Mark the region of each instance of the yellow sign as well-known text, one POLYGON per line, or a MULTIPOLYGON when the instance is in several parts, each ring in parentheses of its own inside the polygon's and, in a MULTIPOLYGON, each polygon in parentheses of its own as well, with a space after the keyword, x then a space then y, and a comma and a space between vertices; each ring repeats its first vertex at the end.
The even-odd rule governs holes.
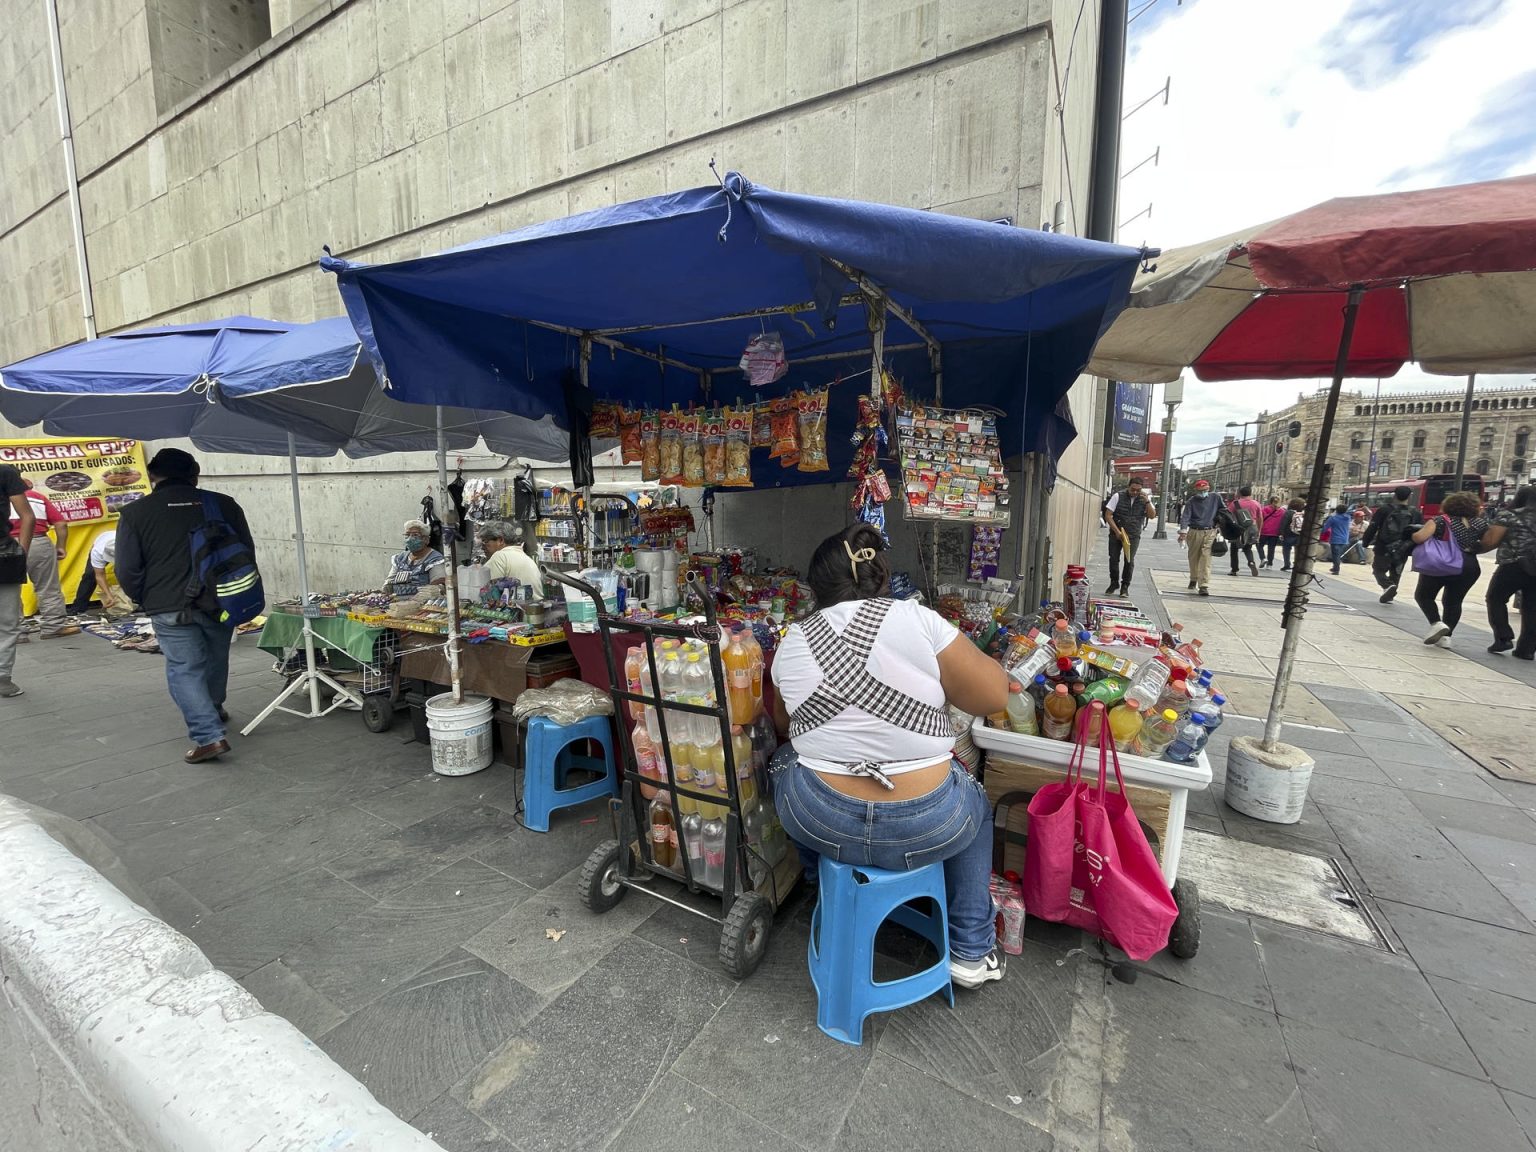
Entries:
MULTIPOLYGON (((0 440, 0 463, 11 464, 23 473, 29 487, 49 498, 69 527, 66 555, 59 562, 60 586, 68 601, 89 566, 89 550, 96 535, 114 529, 120 509, 150 491, 143 445, 137 440, 40 438, 0 440)), ((34 610, 30 587, 24 590, 24 609, 29 612, 34 610)))

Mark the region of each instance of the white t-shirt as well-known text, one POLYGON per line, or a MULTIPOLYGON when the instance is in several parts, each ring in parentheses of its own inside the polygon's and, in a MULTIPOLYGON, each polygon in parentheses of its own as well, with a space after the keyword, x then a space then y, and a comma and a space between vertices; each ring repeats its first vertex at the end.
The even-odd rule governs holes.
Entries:
POLYGON ((116 530, 99 534, 94 540, 91 547, 89 556, 90 564, 93 569, 104 569, 115 561, 116 530))
POLYGON ((490 580, 514 578, 524 585, 531 585, 539 596, 543 595, 542 578, 536 561, 519 546, 511 543, 505 545, 487 559, 486 568, 490 580))
MULTIPOLYGON (((847 766, 867 761, 880 764, 886 775, 917 769, 951 757, 954 738, 931 737, 899 729, 855 706, 848 708, 832 720, 793 739, 801 763, 818 771, 847 774, 847 766)), ((947 706, 936 656, 960 635, 956 628, 933 611, 913 601, 894 601, 883 620, 866 666, 873 677, 913 698, 941 709, 947 706)), ((774 657, 771 676, 789 715, 814 693, 823 677, 799 625, 790 626, 774 657)), ((819 613, 835 632, 842 633, 863 602, 854 600, 832 605, 819 613)))

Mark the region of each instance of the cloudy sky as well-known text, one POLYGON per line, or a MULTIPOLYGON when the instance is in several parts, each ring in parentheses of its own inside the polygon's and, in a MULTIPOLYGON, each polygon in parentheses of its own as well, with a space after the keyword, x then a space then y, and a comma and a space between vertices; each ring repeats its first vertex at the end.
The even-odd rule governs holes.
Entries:
MULTIPOLYGON (((1160 149, 1160 162, 1143 166, 1123 182, 1120 195, 1121 242, 1168 248, 1188 244, 1281 216, 1330 198, 1475 181, 1536 171, 1536 0, 1183 0, 1158 0, 1131 23, 1124 105, 1130 109, 1172 80, 1167 106, 1158 98, 1124 122, 1122 173, 1160 149)), ((1293 402, 1298 392, 1326 386, 1327 380, 1207 384, 1188 379, 1174 454, 1219 442, 1228 420, 1243 420, 1293 402)), ((1437 379, 1407 367, 1382 389, 1454 387, 1465 381, 1437 379)), ((1528 377, 1486 377, 1488 385, 1526 383, 1528 377)), ((1351 385, 1370 392, 1375 380, 1351 385)), ((1130 0, 1133 15, 1146 0, 1130 0)))

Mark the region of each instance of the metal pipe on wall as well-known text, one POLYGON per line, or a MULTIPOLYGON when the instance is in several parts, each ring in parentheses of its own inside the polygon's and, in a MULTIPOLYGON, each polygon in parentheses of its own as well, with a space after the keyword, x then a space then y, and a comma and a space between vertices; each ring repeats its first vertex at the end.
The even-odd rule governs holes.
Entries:
POLYGON ((65 165, 67 191, 81 293, 82 309, 86 338, 94 340, 97 336, 93 294, 87 253, 77 168, 65 77, 57 0, 44 0, 47 17, 49 43, 65 165))

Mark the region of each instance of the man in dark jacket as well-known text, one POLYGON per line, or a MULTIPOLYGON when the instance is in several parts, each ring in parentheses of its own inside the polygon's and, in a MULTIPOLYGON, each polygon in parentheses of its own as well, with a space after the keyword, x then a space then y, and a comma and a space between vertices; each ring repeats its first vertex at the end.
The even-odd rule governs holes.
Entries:
POLYGON ((1410 537, 1421 525, 1422 519, 1417 508, 1412 506, 1413 488, 1403 485, 1394 490, 1393 499, 1377 508, 1361 539, 1365 548, 1374 547, 1372 570, 1378 586, 1385 589, 1379 598, 1381 603, 1390 603, 1396 596, 1404 565, 1412 547, 1410 537))
POLYGON ((22 691, 12 680, 16 646, 20 637, 22 617, 21 586, 26 580, 26 558, 35 532, 35 514, 25 495, 27 488, 16 468, 0 462, 0 514, 7 517, 0 525, 0 699, 22 695, 22 691), (15 521, 9 518, 14 511, 15 521), (11 526, 14 522, 14 537, 11 526))
MULTIPOLYGON (((200 470, 195 458, 180 449, 169 448, 160 450, 146 467, 154 491, 122 509, 117 534, 115 568, 122 588, 151 620, 166 660, 169 694, 182 712, 193 746, 185 755, 187 763, 209 762, 231 750, 224 731, 228 716, 224 710, 232 629, 218 622, 213 590, 195 587, 190 534, 208 521, 197 484, 200 470)), ((242 508, 228 495, 213 494, 222 518, 254 555, 254 546, 242 508)))
POLYGON ((1145 523, 1156 515, 1153 505, 1144 493, 1140 479, 1132 477, 1123 492, 1115 492, 1107 500, 1102 511, 1103 520, 1110 530, 1108 549, 1110 581, 1105 595, 1126 595, 1133 572, 1134 560, 1145 523), (1123 575, 1121 568, 1122 551, 1124 555, 1123 575))

